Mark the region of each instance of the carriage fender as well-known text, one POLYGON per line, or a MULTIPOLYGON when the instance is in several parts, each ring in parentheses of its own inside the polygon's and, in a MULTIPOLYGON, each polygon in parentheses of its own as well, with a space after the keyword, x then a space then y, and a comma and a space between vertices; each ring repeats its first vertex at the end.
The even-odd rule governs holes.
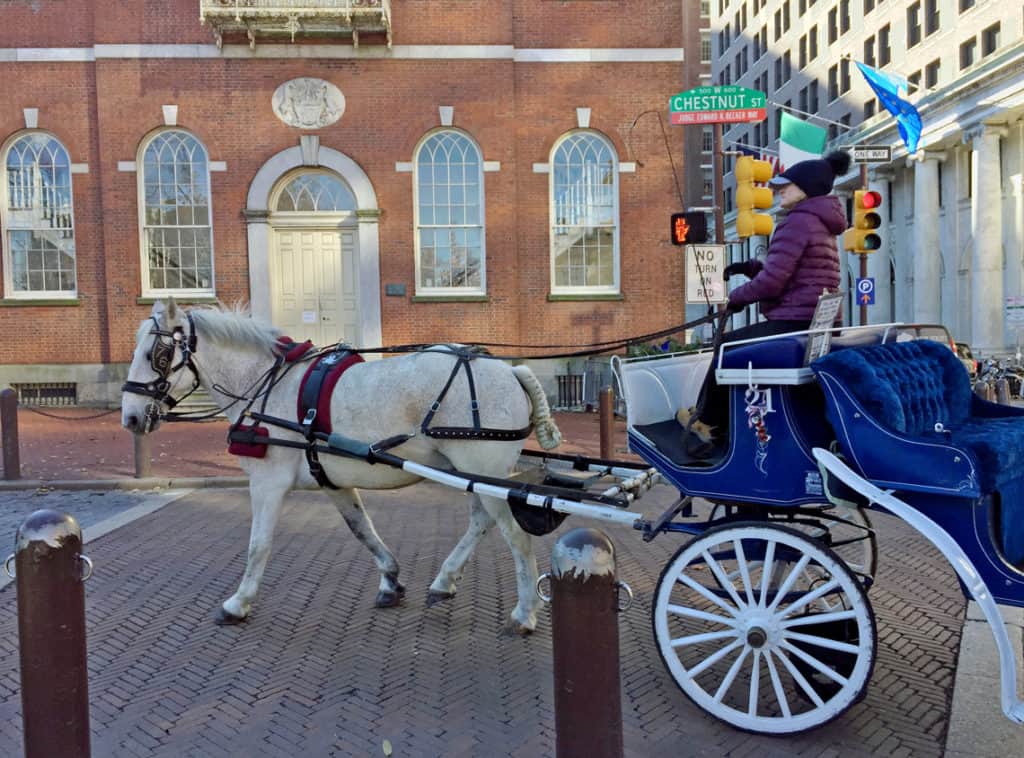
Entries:
POLYGON ((1004 714, 1015 723, 1024 724, 1024 702, 1017 697, 1016 654, 1010 641, 1001 613, 988 588, 969 558, 956 541, 941 527, 927 516, 895 496, 892 492, 883 490, 858 475, 831 452, 815 447, 812 454, 821 465, 845 484, 873 503, 880 506, 902 520, 931 542, 949 562, 964 586, 980 607, 991 628, 999 655, 1001 682, 1001 703, 1004 714))

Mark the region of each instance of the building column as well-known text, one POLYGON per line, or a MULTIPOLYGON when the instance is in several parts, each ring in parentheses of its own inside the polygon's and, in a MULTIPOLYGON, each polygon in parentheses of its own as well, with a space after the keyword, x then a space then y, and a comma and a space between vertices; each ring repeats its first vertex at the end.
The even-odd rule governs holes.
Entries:
POLYGON ((914 219, 912 237, 912 252, 914 275, 914 294, 912 308, 913 322, 931 324, 941 323, 941 272, 942 264, 939 231, 939 215, 938 162, 944 159, 944 154, 919 151, 918 157, 908 158, 907 165, 914 170, 914 219))
POLYGON ((971 182, 973 189, 971 216, 972 234, 974 242, 971 277, 972 347, 978 352, 984 354, 1001 351, 1005 347, 1004 328, 1004 297, 1002 231, 1002 205, 1000 151, 1000 137, 1006 135, 1006 128, 996 125, 983 124, 965 134, 965 139, 970 139, 973 153, 971 182))
POLYGON ((867 306, 868 324, 889 323, 890 305, 895 295, 890 285, 889 261, 891 256, 891 239, 892 235, 891 224, 888 220, 892 200, 888 192, 888 183, 894 174, 889 169, 877 169, 869 174, 868 189, 879 193, 884 200, 880 210, 882 217, 882 225, 877 231, 881 239, 881 248, 867 256, 867 276, 873 278, 875 285, 875 304, 867 306))
POLYGON ((250 290, 249 297, 250 310, 253 317, 271 323, 271 296, 269 254, 270 237, 269 212, 264 209, 247 209, 243 212, 247 225, 248 251, 248 263, 250 290))

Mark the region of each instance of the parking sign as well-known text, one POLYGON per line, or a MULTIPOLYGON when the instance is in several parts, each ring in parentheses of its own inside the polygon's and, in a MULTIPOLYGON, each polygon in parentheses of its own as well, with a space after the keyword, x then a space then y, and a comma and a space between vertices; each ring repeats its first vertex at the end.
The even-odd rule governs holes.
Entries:
POLYGON ((875 280, 871 277, 866 278, 858 278, 856 282, 857 294, 857 303, 860 305, 871 305, 875 303, 875 280))

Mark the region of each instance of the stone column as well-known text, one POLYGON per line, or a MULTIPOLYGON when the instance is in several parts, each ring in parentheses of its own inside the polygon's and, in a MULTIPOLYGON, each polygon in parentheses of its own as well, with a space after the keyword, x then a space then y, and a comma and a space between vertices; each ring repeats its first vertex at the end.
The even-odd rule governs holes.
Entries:
POLYGON ((987 354, 1000 351, 1005 347, 1003 306, 1004 300, 1002 233, 1002 201, 999 139, 1007 133, 1005 128, 997 125, 984 124, 965 134, 965 140, 971 140, 973 155, 972 178, 973 193, 971 212, 973 251, 971 278, 972 346, 977 353, 987 354))
POLYGON ((914 218, 912 236, 912 250, 914 277, 913 320, 918 323, 941 323, 941 278, 942 258, 939 234, 939 211, 938 162, 944 159, 944 154, 922 151, 914 157, 907 159, 907 166, 914 169, 914 218))
POLYGON ((270 239, 269 212, 264 209, 253 210, 247 208, 244 213, 247 224, 250 301, 251 315, 268 323, 272 321, 272 311, 270 277, 270 258, 269 249, 270 239))

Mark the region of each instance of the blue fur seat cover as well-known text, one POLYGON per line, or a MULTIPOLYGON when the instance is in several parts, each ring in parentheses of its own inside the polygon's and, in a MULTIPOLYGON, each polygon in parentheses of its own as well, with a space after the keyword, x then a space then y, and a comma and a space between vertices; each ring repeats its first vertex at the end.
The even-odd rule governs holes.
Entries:
POLYGON ((814 362, 813 369, 834 375, 877 422, 894 431, 907 436, 947 442, 970 451, 976 463, 981 491, 986 494, 999 491, 1002 504, 1000 517, 1004 553, 1011 563, 1024 564, 1024 409, 990 403, 980 399, 971 390, 969 378, 960 361, 946 345, 929 339, 837 351, 814 362), (940 422, 949 434, 935 433, 935 424, 940 422))

